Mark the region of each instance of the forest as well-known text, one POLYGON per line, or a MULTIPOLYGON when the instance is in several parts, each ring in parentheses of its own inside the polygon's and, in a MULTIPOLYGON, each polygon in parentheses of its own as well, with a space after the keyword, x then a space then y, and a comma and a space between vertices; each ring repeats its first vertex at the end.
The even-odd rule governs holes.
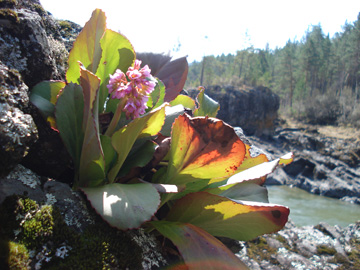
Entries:
POLYGON ((222 86, 233 85, 241 89, 245 86, 266 86, 281 97, 280 114, 291 116, 317 124, 351 124, 360 127, 360 12, 356 21, 352 23, 346 22, 342 27, 342 31, 337 33, 332 37, 325 35, 320 24, 310 26, 305 32, 304 36, 298 41, 289 39, 284 47, 271 50, 267 45, 265 49, 259 49, 252 46, 232 54, 217 56, 204 56, 203 61, 190 63, 186 89, 195 88, 200 85, 206 87, 210 85, 218 85, 222 86))

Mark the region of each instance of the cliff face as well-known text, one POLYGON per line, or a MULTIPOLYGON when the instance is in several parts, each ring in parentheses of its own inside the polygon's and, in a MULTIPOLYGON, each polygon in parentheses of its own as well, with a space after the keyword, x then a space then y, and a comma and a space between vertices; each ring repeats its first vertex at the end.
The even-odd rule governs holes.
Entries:
MULTIPOLYGON (((277 112, 279 108, 279 97, 268 88, 264 87, 258 87, 248 90, 238 89, 233 86, 219 87, 221 86, 211 86, 205 89, 205 93, 213 99, 220 103, 220 110, 217 117, 223 120, 233 126, 241 127, 246 135, 267 136, 272 135, 274 131, 274 120, 276 120, 278 115, 277 112)), ((197 95, 196 90, 190 90, 189 92, 192 97, 197 95)))

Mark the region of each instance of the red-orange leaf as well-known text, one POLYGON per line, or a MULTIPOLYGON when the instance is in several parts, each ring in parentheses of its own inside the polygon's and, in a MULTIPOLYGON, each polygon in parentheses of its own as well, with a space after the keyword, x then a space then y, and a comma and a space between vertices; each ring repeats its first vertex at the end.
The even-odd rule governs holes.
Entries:
POLYGON ((173 124, 169 165, 165 182, 173 184, 181 184, 189 182, 195 179, 207 179, 230 176, 234 173, 243 160, 245 155, 245 145, 237 136, 232 127, 217 119, 206 117, 198 117, 192 118, 185 114, 178 117, 173 124))

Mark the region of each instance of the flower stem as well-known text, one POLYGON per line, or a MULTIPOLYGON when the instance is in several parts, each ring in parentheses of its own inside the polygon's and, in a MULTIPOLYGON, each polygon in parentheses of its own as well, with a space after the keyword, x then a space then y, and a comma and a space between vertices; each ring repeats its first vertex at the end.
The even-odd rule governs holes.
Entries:
POLYGON ((119 121, 121 116, 122 111, 126 103, 127 98, 123 98, 118 104, 116 111, 105 133, 105 135, 110 137, 112 136, 119 121))

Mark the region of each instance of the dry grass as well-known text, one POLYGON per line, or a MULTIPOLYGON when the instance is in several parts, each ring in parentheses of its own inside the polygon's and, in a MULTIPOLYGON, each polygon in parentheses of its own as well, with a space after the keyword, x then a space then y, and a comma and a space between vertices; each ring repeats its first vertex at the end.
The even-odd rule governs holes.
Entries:
POLYGON ((349 126, 338 126, 326 125, 322 126, 318 125, 313 125, 305 123, 295 120, 291 118, 282 118, 287 122, 283 125, 286 127, 293 128, 303 128, 306 130, 317 130, 317 132, 325 136, 330 137, 341 139, 351 139, 356 141, 360 141, 360 129, 355 127, 349 126))

